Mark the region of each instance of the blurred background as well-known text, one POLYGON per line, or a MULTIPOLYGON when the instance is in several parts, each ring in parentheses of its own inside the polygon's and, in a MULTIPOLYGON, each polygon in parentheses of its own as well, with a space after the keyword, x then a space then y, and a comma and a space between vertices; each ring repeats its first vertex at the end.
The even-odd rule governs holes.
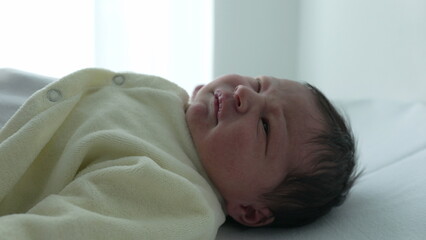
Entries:
POLYGON ((422 0, 71 0, 67 1, 55 0, 20 1, 0 0, 0 67, 13 68, 58 78, 81 68, 102 67, 117 71, 131 71, 162 76, 180 85, 190 92, 198 84, 207 82, 223 74, 232 73, 255 76, 260 75, 269 75, 312 83, 324 91, 330 98, 347 100, 368 98, 410 100, 426 100, 426 1, 422 0))

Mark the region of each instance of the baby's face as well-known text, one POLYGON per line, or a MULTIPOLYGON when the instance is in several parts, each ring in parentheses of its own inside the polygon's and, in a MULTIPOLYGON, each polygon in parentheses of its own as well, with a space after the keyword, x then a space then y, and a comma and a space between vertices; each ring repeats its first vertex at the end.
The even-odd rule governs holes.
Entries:
POLYGON ((270 77, 264 77, 255 78, 236 75, 226 75, 194 91, 189 108, 186 113, 187 122, 202 163, 211 180, 228 204, 237 202, 244 203, 259 201, 261 195, 274 189, 283 179, 289 170, 301 168, 305 163, 300 161, 300 156, 306 152, 302 145, 307 139, 307 129, 319 128, 317 118, 320 114, 316 106, 313 95, 309 89, 298 82, 270 77))

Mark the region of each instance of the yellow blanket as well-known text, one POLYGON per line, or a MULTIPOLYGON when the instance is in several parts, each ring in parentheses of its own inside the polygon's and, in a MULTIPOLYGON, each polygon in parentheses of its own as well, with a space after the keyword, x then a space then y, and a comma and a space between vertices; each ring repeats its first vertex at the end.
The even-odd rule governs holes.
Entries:
POLYGON ((158 77, 128 73, 117 74, 110 71, 98 69, 87 69, 75 73, 49 85, 34 94, 8 122, 0 132, 0 238, 9 239, 200 239, 214 239, 218 228, 225 221, 219 197, 211 186, 200 164, 185 122, 184 113, 188 98, 186 92, 174 84, 158 77))

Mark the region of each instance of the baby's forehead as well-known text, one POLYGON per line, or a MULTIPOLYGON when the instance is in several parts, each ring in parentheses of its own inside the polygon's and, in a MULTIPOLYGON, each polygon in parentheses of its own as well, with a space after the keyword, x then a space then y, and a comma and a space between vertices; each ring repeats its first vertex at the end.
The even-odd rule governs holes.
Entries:
POLYGON ((271 82, 272 87, 279 92, 283 102, 290 101, 293 103, 297 103, 298 106, 303 108, 298 109, 301 111, 306 111, 310 109, 314 110, 318 110, 317 98, 311 88, 309 84, 292 80, 272 77, 264 77, 265 81, 271 82))
POLYGON ((306 83, 288 79, 283 78, 269 77, 268 79, 271 81, 277 82, 278 86, 284 90, 290 90, 294 92, 298 92, 302 94, 306 94, 309 95, 313 93, 306 83))

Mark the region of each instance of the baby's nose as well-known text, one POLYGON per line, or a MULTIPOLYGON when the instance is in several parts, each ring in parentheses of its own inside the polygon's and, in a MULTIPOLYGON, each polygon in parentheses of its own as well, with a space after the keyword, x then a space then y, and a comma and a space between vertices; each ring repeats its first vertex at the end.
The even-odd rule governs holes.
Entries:
POLYGON ((238 85, 235 89, 234 92, 235 106, 238 112, 244 113, 245 112, 249 109, 250 105, 250 99, 251 99, 254 91, 247 87, 242 85, 238 85))

